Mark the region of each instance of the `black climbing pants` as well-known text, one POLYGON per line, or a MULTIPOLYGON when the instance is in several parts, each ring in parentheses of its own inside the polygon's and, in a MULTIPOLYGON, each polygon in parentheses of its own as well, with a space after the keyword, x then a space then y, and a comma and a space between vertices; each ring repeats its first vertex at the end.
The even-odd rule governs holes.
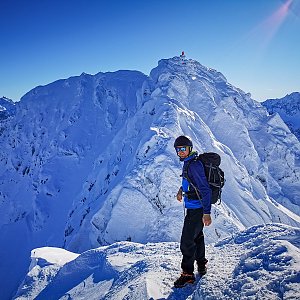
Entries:
POLYGON ((181 251, 183 256, 181 265, 182 271, 191 274, 194 272, 194 264, 195 260, 200 263, 205 260, 205 248, 203 230, 204 225, 202 220, 203 216, 203 211, 202 207, 197 209, 187 209, 187 213, 185 217, 184 222, 181 239, 180 246, 181 251))

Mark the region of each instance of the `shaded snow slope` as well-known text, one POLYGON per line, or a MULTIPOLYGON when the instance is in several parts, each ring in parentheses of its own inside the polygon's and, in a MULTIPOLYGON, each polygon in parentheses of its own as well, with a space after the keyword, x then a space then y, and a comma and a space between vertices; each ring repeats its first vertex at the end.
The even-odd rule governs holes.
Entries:
MULTIPOLYGON (((110 143, 113 137, 126 120, 134 115, 138 106, 137 102, 136 91, 142 84, 147 77, 141 73, 137 72, 118 71, 114 73, 98 74, 94 76, 84 74, 80 76, 58 81, 44 87, 38 87, 24 96, 20 102, 16 103, 16 115, 4 128, 1 137, 0 158, 0 224, 1 228, 0 243, 0 256, 4 258, 0 270, 0 284, 3 288, 2 298, 8 299, 10 294, 24 275, 28 262, 26 258, 32 248, 48 245, 62 247, 67 233, 66 224, 70 216, 72 204, 80 193, 83 186, 93 184, 86 181, 88 175, 94 167, 95 160, 99 154, 108 151, 111 156, 115 154, 110 143), (16 256, 19 260, 17 265, 13 264, 16 256), (17 246, 22 243, 22 247, 17 246)), ((109 171, 113 173, 113 169, 103 171, 106 176, 109 171)))
POLYGON ((282 98, 278 99, 269 99, 261 103, 263 104, 271 115, 278 113, 280 116, 299 140, 300 140, 300 92, 294 92, 282 98))
POLYGON ((114 300, 123 299, 212 299, 273 299, 299 299, 300 295, 300 229, 278 224, 273 225, 255 226, 250 228, 218 243, 207 247, 208 269, 207 275, 193 285, 180 289, 173 289, 173 282, 180 273, 180 252, 178 243, 150 243, 145 245, 129 242, 121 242, 87 251, 79 255, 56 248, 41 248, 32 250, 30 270, 19 289, 15 299, 110 299, 114 300))
POLYGON ((205 67, 193 60, 186 60, 184 65, 178 56, 170 59, 161 60, 148 76, 136 71, 122 71, 92 75, 84 74, 36 88, 28 93, 17 103, 15 117, 7 120, 1 132, 0 147, 0 255, 2 259, 0 271, 0 289, 5 291, 2 298, 9 299, 23 277, 29 264, 28 258, 31 249, 46 246, 60 247, 78 253, 101 246, 128 240, 141 243, 154 242, 175 242, 179 240, 182 224, 183 208, 174 198, 180 184, 181 165, 174 151, 173 142, 178 135, 185 134, 192 137, 196 151, 217 151, 222 157, 222 167, 226 175, 222 205, 213 207, 213 225, 206 232, 207 242, 214 242, 252 225, 279 222, 298 227, 300 223, 299 193, 300 183, 299 168, 300 144, 278 115, 269 116, 265 108, 251 99, 249 95, 228 83, 221 73, 205 67))

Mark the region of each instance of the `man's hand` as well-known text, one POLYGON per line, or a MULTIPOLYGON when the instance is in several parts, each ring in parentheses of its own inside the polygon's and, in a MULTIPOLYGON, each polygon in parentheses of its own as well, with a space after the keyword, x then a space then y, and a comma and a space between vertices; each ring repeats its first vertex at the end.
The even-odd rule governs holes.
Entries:
POLYGON ((204 214, 203 216, 203 220, 204 226, 209 226, 212 222, 212 220, 210 214, 204 214))
POLYGON ((182 188, 180 187, 177 193, 177 197, 176 195, 178 201, 181 202, 182 202, 182 188))

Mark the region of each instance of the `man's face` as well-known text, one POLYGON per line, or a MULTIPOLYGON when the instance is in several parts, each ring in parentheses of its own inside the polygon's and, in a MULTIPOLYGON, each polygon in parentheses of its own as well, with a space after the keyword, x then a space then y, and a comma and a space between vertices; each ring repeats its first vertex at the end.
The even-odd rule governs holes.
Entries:
POLYGON ((190 152, 189 146, 179 146, 175 148, 178 156, 183 159, 189 156, 189 150, 190 152))

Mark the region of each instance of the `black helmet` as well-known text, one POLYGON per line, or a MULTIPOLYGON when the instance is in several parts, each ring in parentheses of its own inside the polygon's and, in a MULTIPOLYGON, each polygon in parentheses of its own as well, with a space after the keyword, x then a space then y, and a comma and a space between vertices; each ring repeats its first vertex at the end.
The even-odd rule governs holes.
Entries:
POLYGON ((192 142, 188 137, 184 136, 181 136, 177 137, 174 143, 174 146, 175 148, 179 146, 188 146, 193 147, 193 143, 192 142))

